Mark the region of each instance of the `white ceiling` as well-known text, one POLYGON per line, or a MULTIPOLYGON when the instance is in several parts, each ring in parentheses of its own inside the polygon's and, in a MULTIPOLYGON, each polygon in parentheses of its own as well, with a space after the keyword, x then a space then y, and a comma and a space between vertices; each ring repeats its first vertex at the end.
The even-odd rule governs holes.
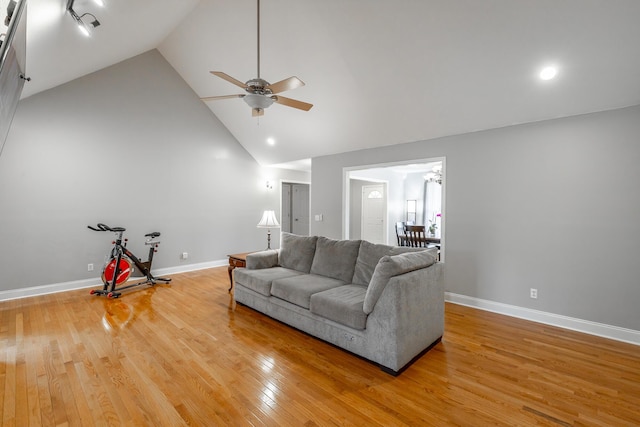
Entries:
MULTIPOLYGON (((306 82, 306 86, 282 94, 288 97, 315 104, 309 113, 275 104, 259 119, 251 117, 251 110, 240 98, 206 103, 213 112, 259 163, 267 165, 377 146, 388 145, 640 104, 640 0, 262 0, 262 77, 272 83, 294 75, 306 82), (560 73, 554 81, 541 82, 536 75, 545 64, 557 64, 560 73), (265 143, 268 136, 276 140, 274 147, 265 143)), ((75 10, 94 13, 102 23, 89 39, 82 36, 65 10, 66 0, 29 0, 27 73, 33 79, 25 88, 26 97, 156 47, 200 97, 241 93, 242 89, 209 74, 210 70, 223 71, 243 82, 256 77, 256 0, 104 0, 107 7, 100 9, 90 0, 76 0, 75 10)))

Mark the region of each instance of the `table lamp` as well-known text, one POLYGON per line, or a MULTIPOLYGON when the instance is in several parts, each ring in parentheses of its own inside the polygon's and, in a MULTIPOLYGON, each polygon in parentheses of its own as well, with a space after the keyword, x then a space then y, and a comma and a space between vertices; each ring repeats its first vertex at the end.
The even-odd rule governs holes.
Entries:
POLYGON ((263 214, 262 218, 257 225, 258 228, 267 228, 268 244, 267 250, 271 250, 270 243, 271 235, 270 228, 280 228, 280 225, 277 220, 275 214, 274 210, 266 210, 263 214))

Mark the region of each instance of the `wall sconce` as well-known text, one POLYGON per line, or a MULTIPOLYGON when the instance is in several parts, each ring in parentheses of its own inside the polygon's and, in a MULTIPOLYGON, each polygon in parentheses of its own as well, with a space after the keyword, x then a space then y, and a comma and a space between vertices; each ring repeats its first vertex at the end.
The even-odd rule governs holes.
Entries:
POLYGON ((67 10, 73 18, 82 34, 88 37, 91 33, 87 24, 82 20, 87 16, 91 17, 93 20, 89 22, 89 25, 95 28, 101 24, 94 15, 90 13, 86 13, 79 15, 73 8, 75 0, 68 0, 67 6, 67 10))

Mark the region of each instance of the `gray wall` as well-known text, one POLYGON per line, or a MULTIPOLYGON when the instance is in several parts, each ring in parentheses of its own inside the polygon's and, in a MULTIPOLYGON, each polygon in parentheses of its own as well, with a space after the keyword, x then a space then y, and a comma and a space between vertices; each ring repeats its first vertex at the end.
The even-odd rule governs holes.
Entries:
POLYGON ((314 158, 312 162, 311 212, 324 214, 324 221, 311 223, 311 233, 337 238, 341 238, 342 186, 343 168, 417 158, 446 157, 446 290, 454 293, 640 331, 640 190, 640 105, 624 109, 510 127, 426 141, 314 158), (538 300, 529 299, 529 288, 538 288, 538 300))
POLYGON ((121 63, 21 101, 0 160, 0 242, 0 291, 52 284, 97 277, 112 239, 110 234, 92 232, 85 226, 99 222, 126 227, 131 249, 136 253, 145 251, 143 233, 160 230, 162 243, 154 261, 155 268, 179 267, 225 259, 226 254, 261 249, 266 245, 266 230, 255 228, 264 209, 274 209, 279 214, 279 189, 266 190, 265 180, 276 182, 280 179, 309 181, 309 173, 264 168, 259 166, 155 49, 121 63), (87 272, 87 263, 95 263, 96 272, 87 272), (189 252, 188 260, 179 259, 182 252, 189 252))

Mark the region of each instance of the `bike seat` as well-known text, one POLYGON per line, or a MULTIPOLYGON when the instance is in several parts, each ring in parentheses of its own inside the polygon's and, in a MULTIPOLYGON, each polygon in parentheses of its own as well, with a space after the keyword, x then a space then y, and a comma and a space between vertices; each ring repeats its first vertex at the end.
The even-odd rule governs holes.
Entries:
POLYGON ((151 233, 145 234, 145 237, 155 238, 160 236, 162 234, 159 232, 153 232, 151 233))
POLYGON ((117 232, 123 232, 127 230, 123 227, 112 227, 110 231, 117 232))

